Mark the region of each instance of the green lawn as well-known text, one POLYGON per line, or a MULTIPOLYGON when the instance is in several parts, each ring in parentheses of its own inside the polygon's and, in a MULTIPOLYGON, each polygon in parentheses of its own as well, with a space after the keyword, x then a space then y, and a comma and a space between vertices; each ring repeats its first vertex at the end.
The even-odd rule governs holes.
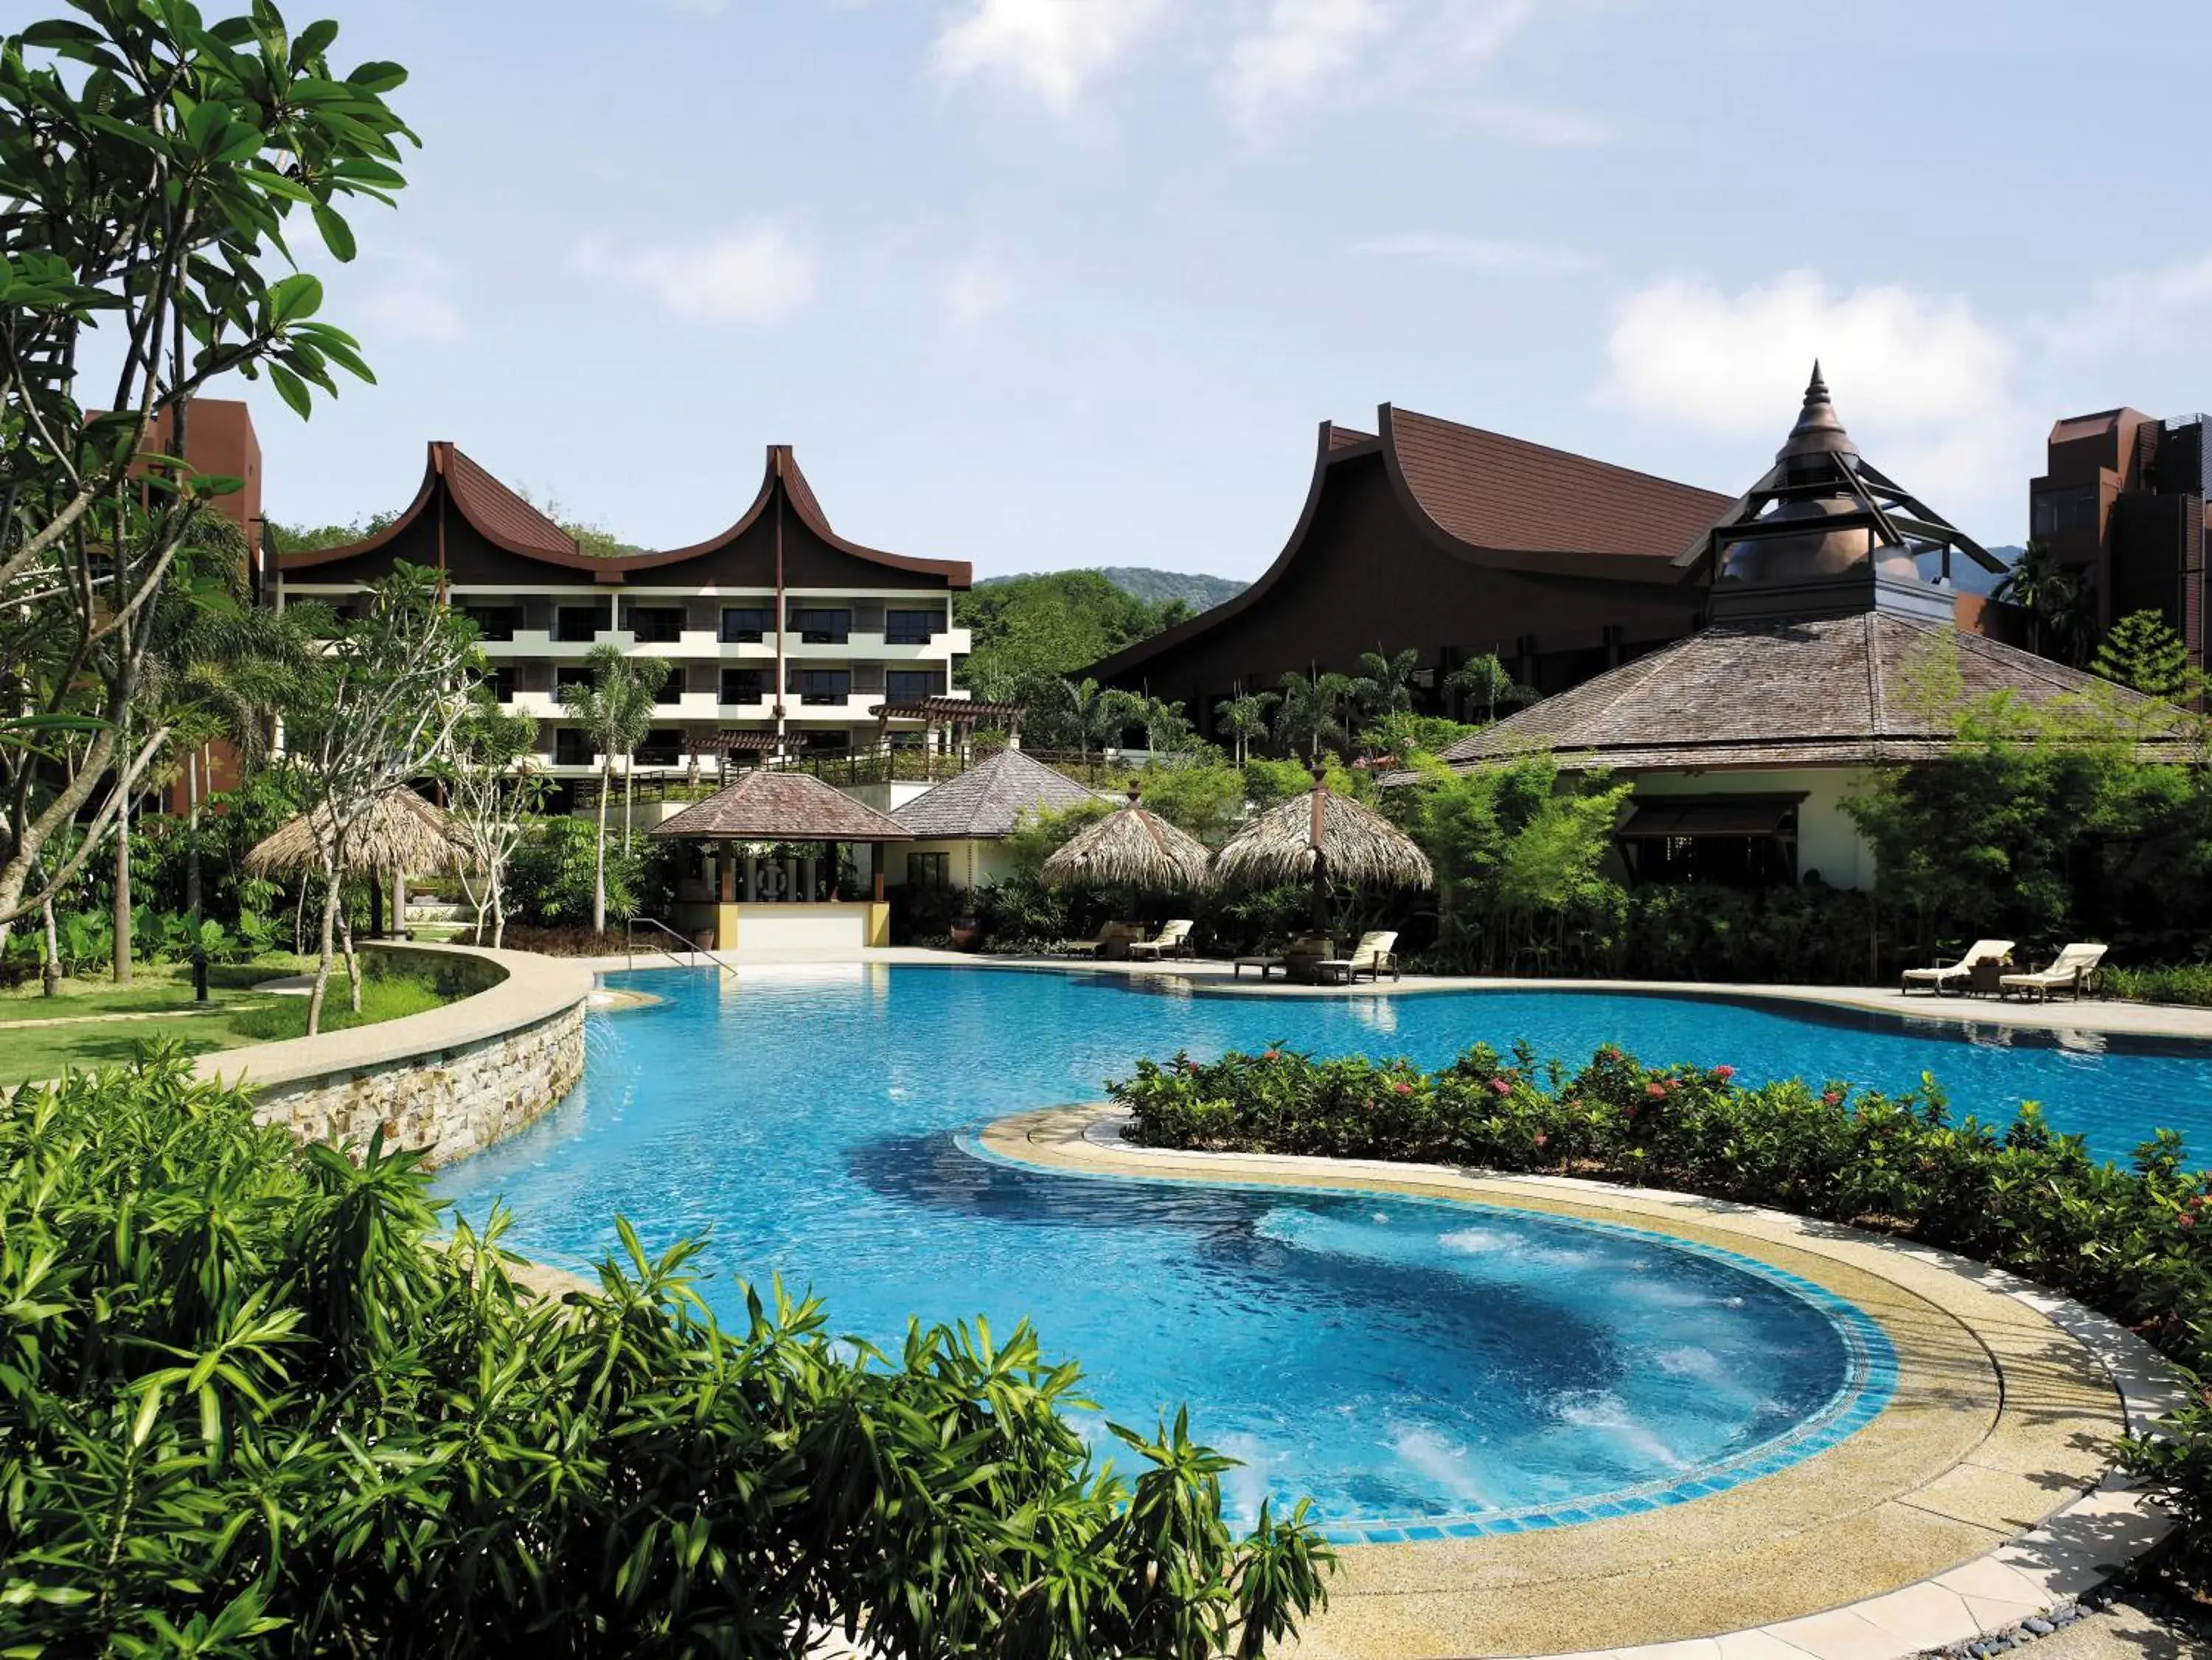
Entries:
MULTIPOLYGON (((129 986, 106 980, 64 980, 60 996, 45 998, 35 983, 0 993, 0 1085, 55 1076, 70 1069, 122 1064, 132 1060, 139 1045, 160 1039, 173 1039, 193 1055, 305 1035, 307 998, 256 992, 251 987, 268 980, 313 970, 313 960, 274 954, 247 964, 209 968, 212 1007, 194 1010, 190 965, 164 964, 139 967, 129 986), (99 1018, 118 1015, 148 1016, 125 1020, 99 1018)), ((364 980, 362 1012, 351 1011, 343 960, 335 967, 325 1013, 324 1030, 338 1030, 421 1013, 447 1001, 428 981, 410 975, 364 980)))

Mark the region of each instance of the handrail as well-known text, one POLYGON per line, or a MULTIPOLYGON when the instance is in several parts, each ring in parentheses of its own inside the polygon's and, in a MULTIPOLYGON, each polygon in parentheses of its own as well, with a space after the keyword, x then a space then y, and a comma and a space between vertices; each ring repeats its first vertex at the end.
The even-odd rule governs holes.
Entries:
POLYGON ((648 944, 680 966, 697 967, 697 955, 703 954, 725 972, 737 973, 736 966, 720 957, 714 949, 699 946, 656 918, 633 916, 625 919, 626 953, 631 967, 635 966, 635 930, 641 924, 675 940, 690 954, 691 960, 687 963, 657 939, 648 936, 648 944))

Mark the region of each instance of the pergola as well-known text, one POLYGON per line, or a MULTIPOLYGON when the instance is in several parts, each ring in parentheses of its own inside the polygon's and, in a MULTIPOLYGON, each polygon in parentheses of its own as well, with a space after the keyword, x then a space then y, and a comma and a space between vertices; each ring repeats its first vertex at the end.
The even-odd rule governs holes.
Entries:
POLYGON ((892 720, 920 721, 925 728, 924 750, 933 754, 941 750, 956 754, 963 766, 969 760, 973 732, 980 724, 1004 724, 1008 732, 1010 747, 1018 748, 1021 706, 1010 702, 934 696, 920 700, 884 702, 875 706, 879 747, 886 746, 892 720), (941 729, 946 740, 941 746, 938 736, 941 729))

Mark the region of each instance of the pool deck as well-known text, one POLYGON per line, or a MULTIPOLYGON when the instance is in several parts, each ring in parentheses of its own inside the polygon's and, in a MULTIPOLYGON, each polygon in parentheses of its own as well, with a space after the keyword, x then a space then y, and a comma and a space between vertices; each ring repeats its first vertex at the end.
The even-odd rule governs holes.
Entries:
POLYGON ((1446 1657, 1571 1657, 1589 1660, 1893 1660, 1978 1639, 2073 1602, 2164 1536, 2167 1519, 2110 1470, 2110 1450, 2123 1429, 2144 1427, 2181 1399, 2171 1375, 2148 1346, 2103 1318, 1987 1266, 1891 1239, 1747 1206, 1560 1178, 1502 1177, 1427 1165, 1147 1150, 1123 1142, 1110 1110, 1091 1105, 1023 1114, 990 1125, 982 1140, 990 1153, 1030 1166, 1093 1174, 1368 1190, 1454 1199, 1626 1225, 1754 1257, 1847 1300, 1880 1323, 1898 1354, 1897 1389, 1884 1410, 1856 1434, 1786 1468, 1686 1504, 1538 1532, 1345 1547, 1327 1612, 1306 1622, 1297 1652, 1316 1660, 1443 1660, 1446 1657))
MULTIPOLYGON (((1079 957, 995 955, 912 948, 888 948, 843 953, 769 952, 724 954, 740 968, 860 962, 1017 969, 1110 976, 1193 990, 1262 997, 1339 998, 1476 991, 1583 991, 1804 1003, 1949 1024, 2008 1027, 2065 1035, 2112 1035, 2212 1040, 2212 1009, 2093 999, 2037 1002, 1901 993, 1894 988, 1800 986, 1732 983, 1422 976, 1341 986, 1306 986, 1236 974, 1227 961, 1109 962, 1079 957)), ((584 960, 597 972, 681 966, 665 955, 641 954, 633 960, 619 956, 584 960)))

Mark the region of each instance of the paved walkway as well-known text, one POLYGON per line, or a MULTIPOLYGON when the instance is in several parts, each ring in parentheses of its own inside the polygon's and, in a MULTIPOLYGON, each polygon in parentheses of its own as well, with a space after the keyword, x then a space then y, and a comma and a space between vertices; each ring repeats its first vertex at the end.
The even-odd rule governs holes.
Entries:
MULTIPOLYGON (((975 954, 915 948, 888 948, 853 952, 733 952, 722 954, 740 967, 863 962, 950 965, 1114 975, 1134 981, 1160 979, 1212 992, 1270 997, 1360 997, 1477 991, 1589 991, 1813 1003, 1913 1020, 2088 1034, 2193 1039, 2212 1042, 2212 1009, 2090 999, 2039 1003, 1902 993, 1891 988, 1798 986, 1725 983, 1422 976, 1346 987, 1305 986, 1236 975, 1230 962, 1206 960, 1164 963, 1103 962, 1087 958, 975 954)), ((639 953, 634 960, 619 955, 578 960, 597 972, 678 967, 663 953, 639 953)), ((712 966, 702 955, 696 966, 712 966)))

